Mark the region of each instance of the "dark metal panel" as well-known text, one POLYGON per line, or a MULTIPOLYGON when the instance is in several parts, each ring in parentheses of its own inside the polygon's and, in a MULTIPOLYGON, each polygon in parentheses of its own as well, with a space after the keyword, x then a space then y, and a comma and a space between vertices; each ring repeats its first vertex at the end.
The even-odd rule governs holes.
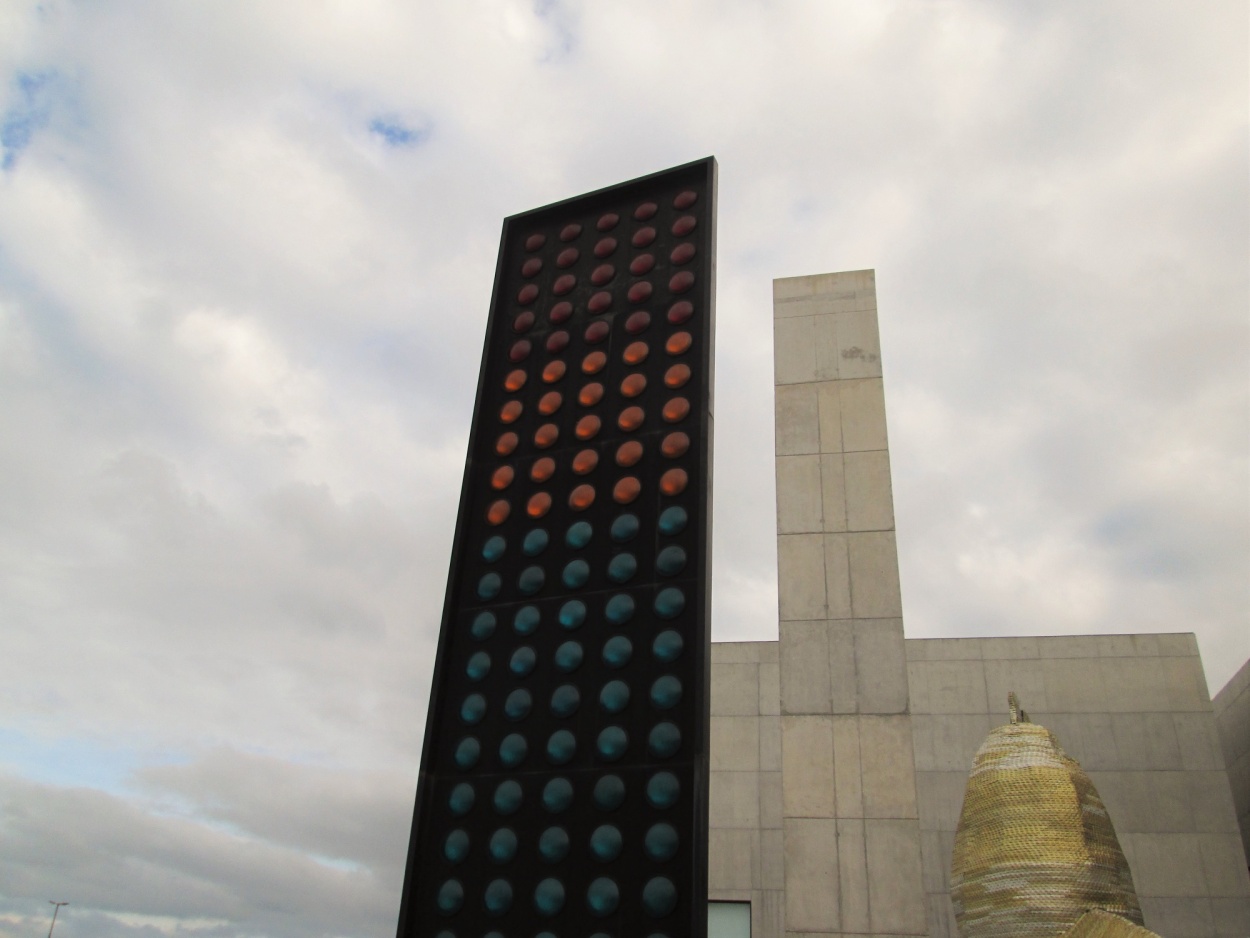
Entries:
POLYGON ((716 163, 710 158, 519 215, 504 222, 438 647, 398 930, 399 938, 697 936, 706 932, 712 390, 716 163), (671 805, 658 796, 675 786, 671 805))

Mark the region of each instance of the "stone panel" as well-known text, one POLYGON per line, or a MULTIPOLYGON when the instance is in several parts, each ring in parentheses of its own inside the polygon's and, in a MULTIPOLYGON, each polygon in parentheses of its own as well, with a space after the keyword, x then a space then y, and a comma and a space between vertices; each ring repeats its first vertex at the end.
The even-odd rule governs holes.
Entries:
POLYGON ((822 534, 778 535, 778 583, 780 620, 821 620, 827 618, 825 591, 825 565, 822 534))
POLYGON ((824 532, 843 532, 847 530, 847 494, 844 467, 844 457, 839 453, 820 455, 820 476, 822 501, 821 510, 824 532))
POLYGON ((922 935, 926 933, 926 918, 920 860, 919 829, 914 821, 900 820, 865 820, 871 930, 877 934, 908 935, 922 935))
POLYGON ((831 818, 787 818, 784 827, 784 845, 786 878, 785 901, 785 926, 788 932, 820 932, 838 921, 840 890, 837 857, 837 822, 831 818))
MULTIPOLYGON (((896 618, 901 616, 901 608, 895 536, 893 532, 865 532, 843 535, 828 535, 828 537, 846 537, 849 548, 850 586, 851 609, 855 618, 896 618)), ((846 617, 831 614, 832 619, 846 617)))
POLYGON ((843 470, 845 486, 845 529, 852 531, 885 531, 894 529, 894 515, 890 471, 889 454, 883 451, 850 452, 843 456, 843 470))
POLYGON ((750 890, 759 879, 759 834, 758 830, 718 828, 712 828, 709 832, 708 855, 709 859, 708 882, 709 891, 740 890, 750 890))
POLYGON ((815 328, 815 321, 812 317, 774 320, 774 384, 783 385, 815 381, 817 373, 815 328))
POLYGON ((783 619, 779 625, 781 653, 780 678, 781 710, 785 714, 829 713, 831 700, 828 631, 824 622, 818 621, 789 622, 783 619))
POLYGON ((759 770, 759 718, 747 716, 712 716, 710 720, 710 767, 712 771, 748 771, 755 772, 759 770))
POLYGON ((836 793, 836 815, 843 818, 862 818, 864 814, 862 763, 860 744, 860 720, 852 716, 839 716, 832 719, 832 735, 834 770, 834 785, 836 793))
POLYGON ((824 531, 821 455, 797 455, 776 458, 776 471, 777 531, 784 534, 824 531))
POLYGON ((712 826, 730 828, 755 828, 761 825, 761 795, 760 786, 761 774, 753 772, 712 771, 709 778, 709 818, 712 826))
POLYGON ((912 739, 909 717, 904 716, 861 716, 859 728, 859 743, 865 816, 869 818, 917 818, 917 810, 912 739))
POLYGON ((856 819, 839 819, 837 823, 838 839, 838 858, 841 902, 840 931, 852 933, 866 933, 870 931, 869 889, 864 821, 856 819))
POLYGON ((711 714, 717 716, 740 715, 757 715, 759 711, 759 665, 740 663, 720 663, 713 661, 711 668, 711 714))
POLYGON ((820 424, 817 396, 817 386, 812 384, 803 384, 775 388, 775 426, 776 456, 820 453, 821 449, 820 424))
MULTIPOLYGON (((841 445, 844 452, 888 450, 882 381, 878 378, 838 381, 838 393, 841 421, 841 445)), ((822 413, 822 440, 823 436, 823 417, 822 413)))
POLYGON ((905 712, 908 708, 908 694, 906 664, 903 649, 903 625, 901 619, 859 619, 854 621, 854 661, 859 712, 884 714, 905 712))
POLYGON ((783 716, 781 720, 782 730, 783 813, 787 817, 833 817, 835 812, 834 783, 834 757, 832 723, 830 718, 814 716, 783 716))

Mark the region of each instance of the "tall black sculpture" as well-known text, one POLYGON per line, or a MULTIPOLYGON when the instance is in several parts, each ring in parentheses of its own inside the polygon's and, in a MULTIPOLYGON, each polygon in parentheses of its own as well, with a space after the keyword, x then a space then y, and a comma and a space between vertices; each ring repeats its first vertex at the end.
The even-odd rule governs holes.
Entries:
POLYGON ((701 938, 706 932, 711 411, 715 237, 715 160, 710 158, 512 217, 504 223, 442 620, 398 930, 399 938, 590 938, 594 936, 701 938))

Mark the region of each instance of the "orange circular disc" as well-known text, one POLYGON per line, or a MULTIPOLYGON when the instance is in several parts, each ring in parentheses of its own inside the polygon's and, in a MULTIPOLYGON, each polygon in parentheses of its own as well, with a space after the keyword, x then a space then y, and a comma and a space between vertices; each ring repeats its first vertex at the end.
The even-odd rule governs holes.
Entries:
POLYGON ((675 432, 667 435, 661 443, 661 453, 668 458, 676 458, 682 456, 688 451, 690 443, 689 437, 684 432, 675 432))
POLYGON ((498 455, 503 456, 510 455, 516 448, 518 444, 518 438, 516 433, 512 432, 506 432, 499 437, 495 445, 495 450, 498 455))
POLYGON ((627 432, 631 432, 638 429, 643 423, 645 416, 643 409, 641 407, 631 406, 622 411, 618 418, 618 426, 623 430, 627 432))
POLYGON ((521 369, 515 369, 509 373, 505 379, 504 386, 507 391, 512 392, 520 390, 525 384, 527 380, 527 373, 521 369))
POLYGON ((540 415, 549 416, 557 411, 562 404, 562 395, 556 391, 552 391, 543 395, 539 401, 537 409, 540 415))
POLYGON ((684 419, 690 413, 690 405, 688 400, 684 397, 675 397, 666 402, 662 410, 662 416, 664 420, 671 423, 675 423, 684 419))
POLYGON ((488 522, 492 525, 498 525, 504 522, 508 517, 510 513, 510 503, 506 500, 501 499, 492 503, 488 508, 487 517, 488 522))
POLYGON ((518 400, 513 399, 506 402, 501 409, 499 418, 503 423, 508 424, 515 422, 520 417, 523 410, 523 404, 518 400))
POLYGON ((622 355, 623 360, 626 364, 635 365, 642 363, 648 357, 649 351, 649 347, 647 343, 642 341, 635 341, 627 346, 622 355))
POLYGON ((544 482, 550 479, 554 473, 556 465, 554 460, 549 457, 543 457, 536 461, 532 466, 530 470, 530 477, 532 481, 540 483, 544 482))
POLYGON ((624 443, 618 448, 615 459, 618 466, 625 467, 630 467, 636 464, 642 457, 644 450, 643 445, 639 442, 635 440, 631 440, 624 443))
POLYGON ((515 473, 512 467, 506 465, 498 468, 492 475, 491 484, 492 488, 498 490, 502 490, 508 487, 514 479, 515 473))
POLYGON ((640 373, 634 373, 629 375, 621 381, 620 390, 621 394, 630 398, 636 397, 641 394, 645 390, 647 383, 646 377, 640 373))
POLYGON ((569 497, 569 506, 575 510, 579 511, 584 510, 592 505, 595 499, 595 490, 593 486, 587 484, 583 484, 574 488, 569 497))
POLYGON ((690 349, 693 340, 690 333, 682 331, 673 334, 666 342, 666 352, 670 355, 678 355, 683 354, 690 349))
POLYGON ((578 398, 579 404, 585 407, 589 407, 595 405, 602 399, 604 392, 603 385, 597 382, 593 382, 586 385, 579 391, 578 398))
POLYGON ((552 500, 551 496, 546 492, 539 492, 531 496, 527 504, 526 511, 529 516, 536 519, 544 516, 549 510, 551 506, 552 500))
POLYGON ((539 427, 534 436, 534 443, 537 448, 544 449, 550 447, 557 441, 559 434, 557 426, 552 423, 548 423, 539 427))
POLYGON ((673 468, 663 474, 660 481, 660 489, 663 494, 671 496, 679 494, 686 489, 688 478, 686 471, 680 468, 673 468))
POLYGON ((575 427, 575 435, 578 440, 586 441, 591 439, 598 434, 601 428, 601 419, 593 414, 585 416, 579 420, 575 427))
POLYGON ((559 381, 566 373, 567 367, 563 361, 559 360, 555 360, 548 363, 544 368, 542 374, 542 380, 546 383, 550 384, 559 381))
POLYGON ((606 354, 601 351, 596 351, 589 354, 584 358, 580 369, 586 374, 595 374, 602 370, 606 362, 606 354))
POLYGON ((688 365, 682 364, 675 364, 666 371, 664 378, 664 382, 667 387, 671 389, 676 389, 685 385, 688 381, 691 375, 691 371, 688 365))
POLYGON ((641 490, 641 485, 637 477, 627 476, 618 481, 614 487, 613 498, 618 504, 629 504, 637 498, 641 490))
POLYGON ((572 463, 572 468, 575 473, 579 475, 584 475, 594 470, 598 464, 599 458, 597 452, 591 449, 585 449, 576 454, 572 463))

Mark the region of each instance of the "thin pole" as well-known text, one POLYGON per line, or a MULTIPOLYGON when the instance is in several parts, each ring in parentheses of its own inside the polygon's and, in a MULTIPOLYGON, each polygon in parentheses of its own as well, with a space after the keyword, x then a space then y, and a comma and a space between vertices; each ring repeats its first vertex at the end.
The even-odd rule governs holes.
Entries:
POLYGON ((68 900, 60 902, 52 900, 48 901, 54 905, 54 914, 49 932, 49 938, 52 938, 52 933, 55 926, 56 917, 60 907, 69 904, 68 900))

